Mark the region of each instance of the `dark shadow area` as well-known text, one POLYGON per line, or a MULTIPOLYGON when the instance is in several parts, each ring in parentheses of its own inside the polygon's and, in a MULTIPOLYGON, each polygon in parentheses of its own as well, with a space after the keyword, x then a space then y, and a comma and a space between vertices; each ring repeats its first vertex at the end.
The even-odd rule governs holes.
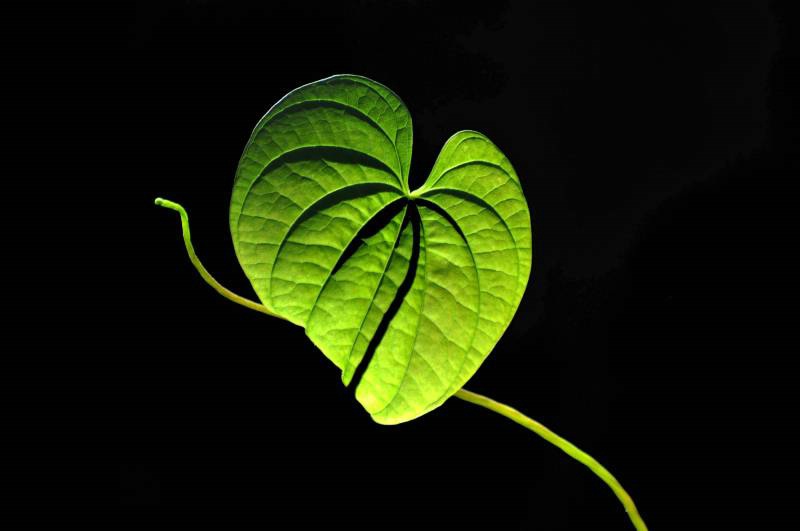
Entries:
MULTIPOLYGON (((339 270, 353 255, 361 246, 365 245, 365 240, 373 236, 382 230, 408 203, 405 198, 400 198, 388 204, 376 213, 359 231, 353 238, 350 243, 345 249, 332 270, 331 276, 335 275, 339 270)), ((405 215, 402 223, 405 224, 405 215)))
POLYGON ((262 176, 268 173, 274 168, 286 163, 313 160, 319 160, 366 166, 380 170, 394 176, 398 179, 397 188, 401 188, 400 182, 394 171, 381 161, 366 153, 341 146, 310 146, 296 148, 285 152, 269 162, 261 172, 262 176))
MULTIPOLYGON (((400 192, 392 185, 381 183, 356 183, 344 187, 327 194, 311 204, 302 211, 301 215, 296 218, 283 240, 283 244, 288 240, 293 230, 297 228, 301 223, 322 211, 340 204, 349 200, 356 199, 383 192, 390 191, 400 192)), ((399 208, 405 200, 401 195, 382 209, 376 216, 387 211, 391 211, 392 208, 399 208)), ((374 230, 375 225, 368 224, 364 227, 369 227, 370 230, 374 230)))
POLYGON ((386 332, 392 320, 399 310, 415 279, 416 275, 420 252, 420 219, 418 210, 414 202, 409 201, 407 213, 403 221, 401 232, 410 224, 412 231, 412 251, 407 272, 391 304, 383 316, 379 325, 370 341, 367 349, 351 380, 350 387, 356 390, 386 332))
POLYGON ((388 142, 393 144, 394 141, 381 126, 377 121, 360 109, 351 104, 343 103, 335 100, 317 99, 297 102, 283 108, 271 116, 264 125, 280 117, 297 113, 303 113, 311 109, 320 108, 338 110, 355 119, 373 128, 376 132, 384 137, 388 142))

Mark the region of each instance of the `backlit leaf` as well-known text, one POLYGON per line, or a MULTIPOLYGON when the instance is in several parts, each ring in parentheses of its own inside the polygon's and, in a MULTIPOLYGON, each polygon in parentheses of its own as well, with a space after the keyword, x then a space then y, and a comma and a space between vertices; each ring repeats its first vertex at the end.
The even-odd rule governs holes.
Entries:
POLYGON ((474 131, 460 131, 447 141, 424 185, 410 192, 408 182, 412 143, 412 121, 404 104, 390 89, 363 77, 340 74, 296 89, 275 105, 257 125, 245 149, 238 168, 230 207, 230 227, 238 259, 262 303, 270 310, 305 328, 307 335, 341 371, 344 385, 356 384, 355 396, 377 423, 393 424, 413 419, 442 404, 472 376, 508 327, 525 289, 531 268, 530 214, 518 178, 509 161, 487 137, 474 131))

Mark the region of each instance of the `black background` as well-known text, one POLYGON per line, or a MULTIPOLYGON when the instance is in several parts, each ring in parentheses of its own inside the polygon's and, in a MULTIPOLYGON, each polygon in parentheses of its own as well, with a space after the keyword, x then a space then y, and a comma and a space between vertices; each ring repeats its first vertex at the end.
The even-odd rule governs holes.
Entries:
MULTIPOLYGON (((38 302, 19 303, 14 322, 38 323, 14 352, 33 366, 10 405, 30 458, 15 488, 26 504, 115 513, 113 525, 288 529, 317 525, 349 529, 628 529, 631 525, 610 490, 587 470, 523 428, 456 399, 412 423, 387 428, 373 423, 299 328, 232 305, 205 286, 186 259, 175 214, 152 205, 156 195, 180 201, 190 212, 196 250, 212 274, 235 292, 252 296, 229 242, 227 210, 235 167, 251 129, 272 104, 293 88, 335 73, 356 73, 381 81, 403 97, 415 121, 412 185, 422 183, 445 139, 460 129, 477 129, 492 138, 516 166, 532 210, 534 259, 531 283, 509 331, 467 387, 515 406, 579 445, 608 467, 629 490, 652 529, 770 529, 792 523, 797 497, 795 354, 795 199, 789 188, 798 177, 798 124, 793 111, 798 87, 797 39, 784 2, 549 2, 160 2, 60 9, 44 29, 51 70, 29 89, 41 112, 25 171, 14 181, 44 192, 25 191, 25 215, 13 217, 38 302)), ((28 64, 23 71, 33 78, 40 66, 28 64)))

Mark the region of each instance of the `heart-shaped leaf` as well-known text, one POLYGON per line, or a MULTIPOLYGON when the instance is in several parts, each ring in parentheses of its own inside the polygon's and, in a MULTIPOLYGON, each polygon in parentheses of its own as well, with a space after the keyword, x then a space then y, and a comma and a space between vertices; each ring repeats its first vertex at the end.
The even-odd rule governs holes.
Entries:
POLYGON ((305 328, 308 336, 341 371, 345 386, 356 381, 356 398, 378 423, 395 424, 415 418, 442 404, 472 376, 508 327, 527 285, 531 263, 530 215, 517 175, 505 155, 481 133, 462 130, 447 141, 423 187, 411 192, 408 183, 412 144, 412 120, 403 102, 389 89, 362 76, 338 75, 300 87, 280 100, 255 127, 238 167, 230 208, 230 225, 237 256, 262 303, 271 311, 305 328))

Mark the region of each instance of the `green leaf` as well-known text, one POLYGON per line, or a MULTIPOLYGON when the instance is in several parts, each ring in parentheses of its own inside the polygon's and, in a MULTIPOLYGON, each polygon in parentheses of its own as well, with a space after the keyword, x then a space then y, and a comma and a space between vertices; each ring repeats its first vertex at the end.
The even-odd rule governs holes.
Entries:
POLYGON ((411 117, 402 101, 389 89, 362 76, 338 75, 300 87, 279 101, 256 126, 239 164, 230 207, 230 225, 237 256, 258 297, 269 310, 305 328, 308 336, 341 371, 345 386, 357 381, 355 396, 377 423, 392 424, 411 420, 440 405, 467 382, 495 346, 512 319, 527 284, 531 265, 530 215, 519 181, 511 163, 487 137, 474 131, 460 131, 447 141, 423 187, 411 192, 408 183, 412 143, 411 117))

